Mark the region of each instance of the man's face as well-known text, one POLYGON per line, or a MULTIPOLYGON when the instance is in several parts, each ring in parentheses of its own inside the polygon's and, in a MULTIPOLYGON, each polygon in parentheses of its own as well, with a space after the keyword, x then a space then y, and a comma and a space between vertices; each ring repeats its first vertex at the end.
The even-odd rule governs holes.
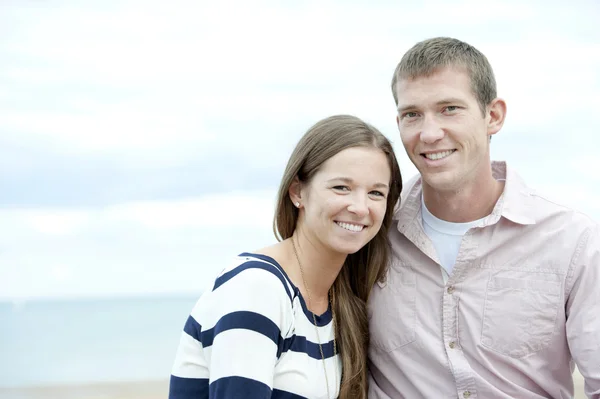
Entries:
POLYGON ((441 69, 427 77, 420 77, 410 80, 399 80, 395 88, 398 98, 398 109, 397 122, 402 142, 409 157, 420 173, 424 182, 437 191, 456 191, 468 185, 475 184, 489 166, 489 134, 494 134, 488 130, 488 116, 484 116, 472 91, 469 74, 461 68, 448 68, 441 69))

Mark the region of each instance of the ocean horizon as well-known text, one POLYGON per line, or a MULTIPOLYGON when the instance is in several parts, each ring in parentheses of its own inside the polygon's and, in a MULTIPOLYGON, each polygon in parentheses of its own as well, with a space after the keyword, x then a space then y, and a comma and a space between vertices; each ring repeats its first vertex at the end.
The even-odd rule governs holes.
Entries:
POLYGON ((44 298, 9 300, 0 300, 0 388, 15 388, 32 386, 156 380, 168 379, 184 324, 200 293, 141 295, 98 298, 44 298))
MULTIPOLYGON (((9 300, 0 300, 0 398, 49 398, 45 390, 23 393, 18 389, 49 386, 84 386, 75 392, 88 392, 86 386, 107 383, 127 383, 157 381, 168 381, 182 329, 189 314, 201 293, 161 294, 91 298, 45 298, 9 300)), ((582 376, 575 370, 575 398, 584 398, 582 376)), ((141 388, 133 384, 133 390, 141 388)), ((165 389, 161 383, 160 390, 165 389)))

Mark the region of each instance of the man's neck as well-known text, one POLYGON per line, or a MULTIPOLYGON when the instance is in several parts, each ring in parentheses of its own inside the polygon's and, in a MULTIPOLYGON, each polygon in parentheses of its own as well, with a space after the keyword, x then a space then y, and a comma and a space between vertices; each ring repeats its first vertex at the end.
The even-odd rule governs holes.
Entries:
POLYGON ((496 203, 502 194, 504 187, 504 183, 500 181, 495 180, 491 174, 481 182, 460 188, 459 190, 441 191, 437 191, 423 181, 423 198, 426 205, 431 214, 442 220, 455 223, 464 223, 474 221, 485 217, 491 214, 496 203))

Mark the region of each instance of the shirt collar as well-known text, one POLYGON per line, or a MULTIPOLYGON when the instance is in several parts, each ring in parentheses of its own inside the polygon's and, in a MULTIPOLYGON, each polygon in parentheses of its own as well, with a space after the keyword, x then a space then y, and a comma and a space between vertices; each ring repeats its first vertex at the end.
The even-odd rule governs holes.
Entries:
MULTIPOLYGON (((496 204, 491 214, 485 218, 484 225, 490 225, 495 224, 501 216, 515 223, 523 225, 535 224, 535 220, 531 216, 531 190, 527 187, 522 179, 514 170, 510 169, 504 161, 492 161, 492 171, 493 177, 497 180, 504 180, 505 184, 503 192, 496 204)), ((422 183, 420 175, 416 175, 405 183, 405 187, 402 192, 400 203, 396 207, 393 219, 398 222, 398 229, 402 232, 418 218, 420 221, 421 209, 422 183)))

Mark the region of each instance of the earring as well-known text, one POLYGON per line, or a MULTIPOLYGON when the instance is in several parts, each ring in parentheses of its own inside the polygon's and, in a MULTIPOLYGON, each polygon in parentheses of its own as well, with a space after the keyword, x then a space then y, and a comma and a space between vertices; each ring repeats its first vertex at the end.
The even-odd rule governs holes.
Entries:
POLYGON ((295 205, 298 209, 300 205, 300 203, 299 202, 295 202, 294 206, 295 205))

